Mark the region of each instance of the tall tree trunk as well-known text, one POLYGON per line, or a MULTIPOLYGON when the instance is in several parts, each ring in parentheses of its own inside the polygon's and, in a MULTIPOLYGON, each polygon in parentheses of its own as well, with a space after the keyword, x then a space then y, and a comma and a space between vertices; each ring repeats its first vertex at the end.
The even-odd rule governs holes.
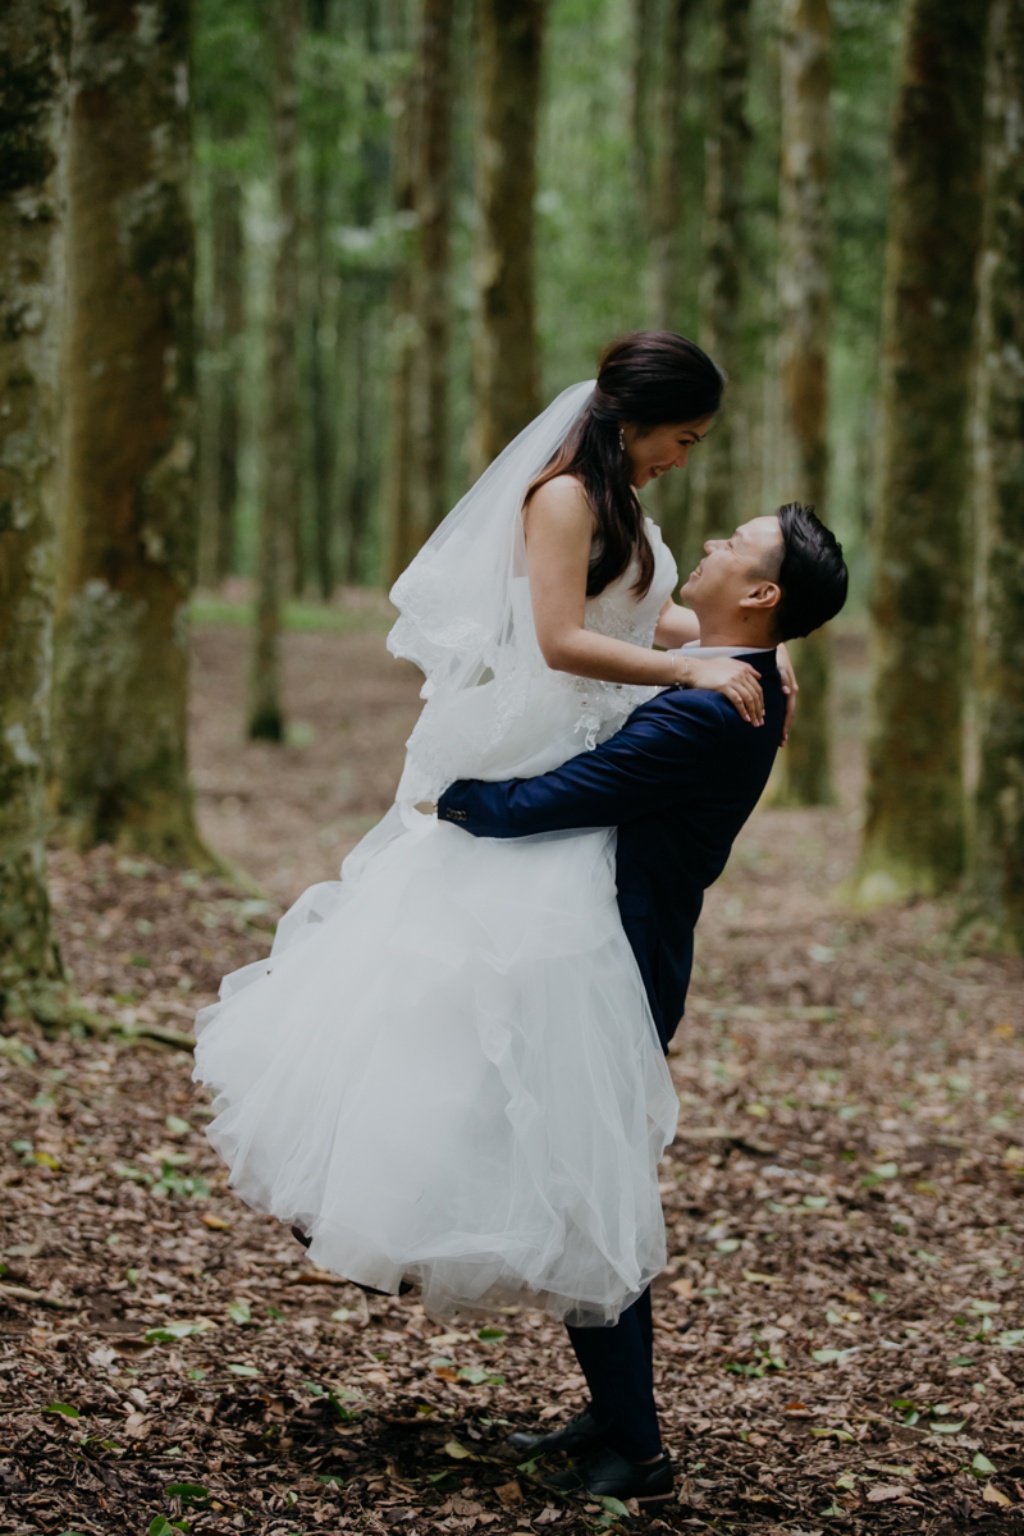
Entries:
POLYGON ((424 0, 421 53, 423 80, 420 108, 420 162, 417 193, 418 219, 417 306, 423 361, 416 380, 418 397, 413 414, 418 442, 417 484, 420 489, 417 537, 420 542, 444 517, 447 507, 450 345, 450 231, 452 211, 452 87, 454 0, 424 0))
POLYGON ((653 315, 655 327, 676 331, 679 326, 681 271, 682 180, 687 33, 694 0, 668 0, 656 100, 656 133, 653 183, 654 191, 650 215, 653 315))
MULTIPOLYGON (((750 54, 750 0, 713 0, 712 43, 714 64, 711 128, 706 145, 704 216, 704 256, 701 301, 701 343, 737 386, 740 367, 740 315, 746 239, 744 179, 750 133, 746 116, 750 54)), ((733 407, 727 402, 698 467, 695 488, 693 526, 690 536, 694 554, 708 534, 731 530, 735 522, 734 438, 733 407)))
POLYGON ((545 0, 481 0, 479 11, 480 142, 478 155, 480 231, 476 263, 476 283, 480 309, 475 348, 475 386, 478 412, 474 464, 479 474, 539 411, 540 389, 534 290, 534 201, 536 185, 536 147, 545 0))
MULTIPOLYGON (((346 416, 351 424, 347 478, 338 496, 345 527, 344 577, 351 584, 371 580, 372 517, 380 473, 380 445, 387 442, 392 467, 399 458, 405 473, 412 427, 398 400, 385 404, 381 397, 393 387, 392 368, 380 369, 380 358, 393 351, 398 332, 388 330, 392 321, 406 316, 405 280, 407 267, 393 277, 382 265, 342 271, 338 337, 340 374, 347 390, 346 416), (388 390, 381 389, 386 377, 388 390)), ((385 92, 373 74, 367 80, 362 101, 359 167, 351 202, 351 221, 369 232, 385 207, 409 213, 413 194, 411 157, 411 106, 403 89, 396 93, 400 111, 396 130, 384 130, 385 92)), ((361 31, 367 56, 379 55, 382 49, 404 46, 406 15, 383 16, 377 0, 364 0, 361 31)), ((391 475, 384 492, 385 539, 381 559, 386 575, 393 560, 388 546, 395 519, 391 496, 406 489, 391 475)))
MULTIPOLYGON (((647 274, 649 289, 648 313, 655 328, 680 331, 684 270, 682 261, 684 150, 686 128, 683 111, 687 93, 686 47, 694 0, 665 0, 661 8, 646 3, 648 27, 647 58, 636 52, 634 89, 653 96, 655 134, 647 149, 647 185, 642 227, 648 231, 650 255, 647 274), (642 69, 647 78, 639 78, 642 69)), ((646 497, 661 527, 666 542, 682 563, 692 500, 692 482, 688 476, 666 476, 651 487, 646 497)))
MULTIPOLYGON (((781 15, 781 124, 780 239, 781 377, 793 495, 825 515, 827 503, 828 455, 827 351, 831 288, 828 201, 831 21, 829 0, 783 0, 781 15)), ((795 645, 795 659, 801 687, 799 714, 784 756, 785 799, 794 804, 822 805, 832 800, 829 712, 830 649, 827 631, 820 631, 795 645)))
POLYGON ((62 212, 71 31, 70 0, 11 0, 0 14, 0 77, 3 81, 4 112, 0 125, 0 653, 4 657, 0 675, 0 1017, 27 1009, 42 1014, 62 972, 51 928, 45 858, 46 824, 45 802, 52 654, 58 359, 63 310, 64 236, 62 212))
POLYGON ((235 569, 237 519, 240 475, 241 427, 241 388, 245 334, 244 196, 237 177, 223 178, 214 212, 214 295, 221 321, 217 401, 218 428, 216 469, 217 505, 215 556, 215 576, 221 582, 235 569))
POLYGON ((76 0, 69 161, 69 279, 60 519, 55 710, 56 798, 72 839, 82 846, 110 840, 169 862, 208 862, 195 830, 186 759, 188 657, 187 604, 195 550, 193 277, 193 232, 189 208, 188 7, 179 0, 158 0, 144 8, 108 0, 76 0))
POLYGON ((631 157, 635 196, 634 215, 643 229, 649 228, 653 209, 654 151, 651 124, 651 82, 656 73, 658 0, 631 0, 631 48, 630 91, 631 157))
POLYGON ((965 665, 965 599, 969 577, 963 525, 967 455, 966 422, 974 310, 974 268, 979 244, 985 26, 988 0, 911 0, 906 20, 892 151, 892 185, 883 328, 883 420, 880 482, 875 526, 872 616, 874 657, 873 726, 869 746, 866 820, 857 889, 863 901, 940 891, 958 879, 963 863, 962 715, 965 665))
MULTIPOLYGON (((415 483, 413 402, 415 397, 414 370, 419 344, 414 305, 414 241, 410 238, 397 264, 392 281, 390 300, 391 315, 389 343, 391 378, 390 425, 391 450, 386 492, 386 538, 385 580, 390 588, 415 552, 415 483)), ((418 60, 408 72, 398 94, 393 175, 393 204, 398 217, 407 229, 416 221, 416 155, 421 81, 418 60)))
MULTIPOLYGON (((320 596, 327 603, 334 589, 334 469, 336 446, 333 424, 335 409, 329 331, 331 256, 329 249, 329 194, 331 181, 330 150, 320 138, 312 146, 313 161, 311 195, 309 256, 310 260, 309 369, 312 454, 313 544, 315 578, 320 596)), ((328 33, 330 0, 310 0, 309 19, 311 33, 322 36, 328 33)))
POLYGON ((348 537, 345 558, 345 581, 355 584, 367 580, 366 545, 371 513, 373 429, 372 420, 375 342, 380 332, 376 307, 379 303, 372 291, 372 284, 358 285, 356 304, 348 307, 351 374, 350 412, 352 423, 352 458, 346 494, 346 520, 348 537))
POLYGON ((986 201, 980 290, 977 509, 982 600, 977 676, 980 773, 976 799, 972 866, 973 886, 1004 937, 1024 951, 1024 543, 1024 234, 1024 154, 1020 137, 1024 116, 1024 3, 1020 0, 994 0, 989 47, 986 201))
POLYGON ((395 464, 388 577, 397 577, 447 511, 450 306, 449 294, 452 193, 452 79, 454 0, 422 0, 416 63, 410 80, 398 156, 398 203, 409 214, 415 230, 408 266, 398 277, 396 296, 400 327, 394 444, 395 464))
POLYGON ((258 539, 256 620, 249 681, 248 728, 250 739, 283 740, 284 718, 280 688, 280 618, 282 564, 296 551, 296 521, 301 526, 301 480, 299 456, 299 378, 297 354, 300 300, 299 263, 297 54, 303 18, 303 0, 272 0, 267 9, 270 42, 273 52, 273 138, 277 207, 277 229, 263 433, 264 463, 258 539))
POLYGON ((245 320, 244 279, 243 195, 237 176, 222 173, 214 178, 210 214, 212 229, 211 291, 204 340, 209 373, 200 428, 200 532, 199 575, 202 586, 216 586, 233 572, 235 557, 241 430, 240 385, 245 320))

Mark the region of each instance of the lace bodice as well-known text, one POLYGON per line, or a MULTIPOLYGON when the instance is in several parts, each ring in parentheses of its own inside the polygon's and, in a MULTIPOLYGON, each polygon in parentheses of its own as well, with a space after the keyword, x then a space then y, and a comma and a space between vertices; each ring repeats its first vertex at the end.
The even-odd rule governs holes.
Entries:
MULTIPOLYGON (((432 800, 456 777, 495 779, 530 776, 554 768, 581 750, 590 749, 615 732, 633 710, 660 690, 656 687, 586 679, 548 668, 536 639, 528 579, 524 576, 513 577, 510 628, 491 677, 442 701, 429 697, 409 743, 399 800, 432 800)), ((650 589, 639 599, 633 588, 639 566, 635 561, 599 594, 587 600, 584 621, 586 629, 646 648, 652 644, 659 614, 677 581, 676 563, 652 520, 645 520, 656 566, 650 589)))
MULTIPOLYGON (((639 564, 634 560, 624 573, 596 596, 587 600, 584 621, 586 629, 648 649, 652 645, 659 614, 677 581, 677 566, 656 525, 647 517, 645 525, 655 558, 655 571, 649 591, 639 599, 633 589, 639 564)), ((637 707, 660 691, 657 687, 572 678, 573 683, 580 698, 582 714, 580 726, 584 747, 592 750, 598 739, 612 733, 601 728, 614 719, 614 729, 637 707)))

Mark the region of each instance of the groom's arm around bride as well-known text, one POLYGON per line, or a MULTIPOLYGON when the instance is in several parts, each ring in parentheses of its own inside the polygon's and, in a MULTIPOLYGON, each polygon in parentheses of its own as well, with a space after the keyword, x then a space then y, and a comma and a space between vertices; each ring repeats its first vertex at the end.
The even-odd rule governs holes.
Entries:
POLYGON ((478 837, 509 838, 567 829, 618 826, 617 881, 621 917, 640 966, 658 1030, 666 1047, 682 1013, 691 965, 693 932, 706 890, 723 871, 735 839, 765 788, 783 732, 785 701, 774 649, 782 640, 808 633, 838 613, 846 597, 846 570, 838 544, 810 510, 793 503, 777 515, 752 519, 726 540, 708 540, 705 557, 680 591, 701 622, 701 648, 737 652, 760 673, 765 706, 764 725, 747 724, 719 693, 674 687, 642 706, 609 741, 536 778, 495 783, 456 782, 440 798, 438 815, 478 837))

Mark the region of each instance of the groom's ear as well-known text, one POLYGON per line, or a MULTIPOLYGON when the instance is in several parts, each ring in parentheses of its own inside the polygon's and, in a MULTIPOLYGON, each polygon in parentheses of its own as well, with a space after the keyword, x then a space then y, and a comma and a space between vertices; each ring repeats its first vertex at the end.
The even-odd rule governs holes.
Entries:
POLYGON ((757 581, 740 600, 740 607, 756 612, 768 613, 777 608, 781 598, 781 588, 777 582, 764 578, 757 581))

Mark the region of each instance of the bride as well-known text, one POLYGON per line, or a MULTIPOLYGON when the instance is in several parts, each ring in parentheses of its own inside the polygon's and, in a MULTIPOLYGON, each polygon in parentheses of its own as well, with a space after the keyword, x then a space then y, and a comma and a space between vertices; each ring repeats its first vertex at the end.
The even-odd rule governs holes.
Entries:
POLYGON ((395 805, 343 864, 341 880, 310 887, 280 922, 270 957, 224 978, 219 1002, 199 1013, 194 1077, 212 1090, 215 1115, 207 1131, 244 1200, 307 1234, 312 1259, 356 1283, 392 1293, 415 1281, 431 1316, 529 1303, 575 1325, 610 1324, 641 1295, 666 1259, 656 1164, 675 1131, 678 1103, 616 904, 614 828, 513 841, 476 841, 424 810, 456 776, 498 779, 542 773, 610 736, 638 704, 670 685, 718 689, 755 725, 763 709, 757 672, 737 659, 687 657, 676 649, 697 636, 696 619, 672 601, 677 567, 656 526, 643 515, 635 491, 686 460, 708 431, 721 400, 722 374, 694 344, 669 332, 639 332, 610 345, 596 380, 569 388, 503 452, 429 540, 391 592, 399 613, 388 646, 423 669, 425 705, 410 739, 395 805))

